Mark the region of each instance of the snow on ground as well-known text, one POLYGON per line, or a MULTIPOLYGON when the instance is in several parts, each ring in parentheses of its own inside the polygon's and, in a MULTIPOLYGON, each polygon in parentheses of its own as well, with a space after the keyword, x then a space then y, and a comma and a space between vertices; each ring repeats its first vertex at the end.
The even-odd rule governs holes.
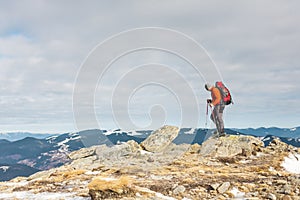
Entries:
POLYGON ((156 193, 155 195, 157 195, 155 196, 162 200, 176 200, 176 199, 172 197, 166 196, 160 193, 156 193))
POLYGON ((140 150, 140 153, 143 155, 148 154, 152 154, 154 153, 143 150, 140 150))
POLYGON ((21 199, 40 200, 55 200, 59 199, 70 200, 89 200, 92 198, 88 197, 83 197, 75 196, 75 193, 48 193, 50 192, 36 193, 36 194, 31 192, 25 191, 21 191, 23 192, 2 193, 0 193, 0 199, 21 199))
POLYGON ((300 174, 300 154, 289 154, 289 156, 285 158, 282 164, 281 165, 285 170, 291 173, 300 174))
POLYGON ((87 175, 97 175, 101 173, 101 171, 88 171, 84 173, 87 175))
POLYGON ((10 187, 19 187, 28 185, 30 182, 26 181, 21 181, 19 182, 0 182, 0 185, 2 185, 10 187))
MULTIPOLYGON (((165 200, 176 200, 175 198, 163 195, 163 194, 156 192, 153 191, 147 188, 143 188, 143 187, 136 186, 137 189, 141 192, 152 194, 153 194, 158 198, 156 199, 165 200)), ((139 193, 137 193, 137 196, 139 196, 139 193)))
POLYGON ((234 198, 234 199, 239 200, 244 200, 249 199, 244 197, 245 193, 238 190, 237 188, 233 187, 231 191, 229 191, 233 194, 234 198))

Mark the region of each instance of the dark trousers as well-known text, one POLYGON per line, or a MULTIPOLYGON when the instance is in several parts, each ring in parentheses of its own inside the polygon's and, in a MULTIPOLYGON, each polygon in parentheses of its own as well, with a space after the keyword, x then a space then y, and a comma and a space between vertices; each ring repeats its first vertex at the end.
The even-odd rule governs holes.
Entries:
POLYGON ((225 108, 225 105, 219 104, 215 106, 210 117, 213 122, 215 123, 217 130, 219 134, 224 132, 224 127, 223 116, 223 112, 225 108))

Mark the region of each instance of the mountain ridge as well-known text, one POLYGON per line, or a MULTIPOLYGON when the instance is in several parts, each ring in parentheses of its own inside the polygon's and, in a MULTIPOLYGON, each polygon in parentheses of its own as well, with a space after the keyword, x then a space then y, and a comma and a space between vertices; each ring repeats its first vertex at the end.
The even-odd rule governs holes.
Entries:
MULTIPOLYGON (((121 142, 116 145, 110 146, 103 144, 79 149, 68 154, 70 161, 59 167, 35 173, 29 177, 19 177, 7 182, 0 182, 0 198, 13 199, 53 199, 54 194, 57 199, 78 199, 82 200, 121 199, 125 200, 182 199, 188 200, 193 199, 296 199, 300 196, 299 185, 300 169, 296 167, 300 165, 300 149, 275 139, 266 147, 260 137, 236 134, 218 138, 210 137, 201 144, 173 144, 174 138, 185 133, 179 133, 179 128, 172 126, 165 126, 153 132, 140 144, 132 140, 121 142)), ((60 147, 67 147, 69 141, 75 141, 78 135, 73 133, 73 140, 65 136, 56 141, 60 147)), ((7 170, 9 166, 2 166, 3 171, 7 170)), ((55 138, 51 138, 50 142, 55 142, 55 138)))
MULTIPOLYGON (((154 130, 133 130, 127 131, 119 129, 104 130, 100 129, 86 129, 88 130, 84 130, 76 132, 54 133, 42 133, 20 132, 10 132, 0 133, 0 140, 4 139, 10 141, 15 141, 23 139, 27 137, 32 137, 40 139, 45 139, 48 137, 56 136, 65 134, 69 134, 87 131, 93 131, 97 130, 102 132, 105 135, 116 134, 127 133, 127 135, 136 136, 146 135, 145 134, 145 133, 149 134, 154 130)), ((250 135, 261 136, 272 135, 280 137, 286 137, 299 138, 300 136, 300 126, 290 128, 270 127, 247 128, 227 128, 228 130, 232 130, 238 132, 239 132, 250 135)), ((186 133, 192 130, 201 129, 206 129, 204 128, 196 128, 182 127, 181 130, 182 130, 186 129, 186 133)))
MULTIPOLYGON (((79 132, 66 133, 59 135, 54 135, 41 139, 30 137, 23 138, 22 140, 14 141, 0 140, 0 150, 3 154, 0 154, 0 163, 13 164, 22 164, 38 170, 47 170, 52 168, 61 166, 69 162, 70 160, 67 154, 73 151, 86 147, 97 145, 104 145, 111 146, 127 142, 131 140, 140 143, 146 139, 152 132, 151 130, 143 131, 136 131, 134 134, 125 132, 118 129, 116 132, 111 131, 109 134, 102 130, 92 129, 79 132)), ((187 144, 201 144, 211 136, 213 130, 204 129, 182 128, 179 131, 178 136, 173 141, 174 144, 178 145, 186 143, 187 144)), ((252 135, 259 138, 267 146, 270 142, 276 138, 278 138, 282 141, 288 144, 296 147, 300 147, 300 139, 279 137, 271 135, 262 136, 252 135)), ((240 133, 240 131, 235 131, 227 128, 226 131, 229 135, 250 135, 248 134, 240 133)))

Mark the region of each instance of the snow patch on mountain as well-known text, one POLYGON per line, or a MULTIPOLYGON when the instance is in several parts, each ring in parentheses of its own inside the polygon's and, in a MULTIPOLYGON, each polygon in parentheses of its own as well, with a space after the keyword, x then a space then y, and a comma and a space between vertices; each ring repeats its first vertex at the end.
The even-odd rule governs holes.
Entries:
POLYGON ((271 140, 271 137, 266 137, 262 139, 263 142, 271 140))
POLYGON ((108 135, 115 134, 113 133, 117 134, 121 134, 123 132, 119 129, 115 130, 107 130, 102 132, 103 134, 107 136, 108 135))
POLYGON ((51 142, 56 139, 58 136, 59 135, 55 135, 53 136, 52 136, 45 138, 49 143, 53 143, 51 142))
POLYGON ((196 129, 192 128, 188 131, 184 132, 186 134, 194 134, 195 130, 196 129))
POLYGON ((136 136, 143 135, 142 133, 135 131, 128 131, 128 135, 132 136, 136 136))
POLYGON ((108 130, 102 131, 103 134, 107 136, 109 135, 116 134, 116 135, 127 134, 129 136, 142 136, 148 133, 149 133, 153 132, 149 130, 141 130, 143 131, 135 130, 123 131, 120 129, 117 129, 113 130, 108 130))
POLYGON ((1 166, 0 169, 4 171, 2 172, 5 172, 11 167, 7 166, 1 166))
POLYGON ((64 140, 56 144, 59 146, 65 145, 67 143, 72 140, 76 140, 81 138, 81 136, 77 135, 79 136, 67 138, 64 140))

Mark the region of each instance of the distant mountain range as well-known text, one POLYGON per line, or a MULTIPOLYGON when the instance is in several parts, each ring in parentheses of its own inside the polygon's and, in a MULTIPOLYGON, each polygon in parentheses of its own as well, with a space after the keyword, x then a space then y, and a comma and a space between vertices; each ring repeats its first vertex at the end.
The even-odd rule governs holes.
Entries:
POLYGON ((23 139, 27 137, 33 137, 38 139, 42 139, 53 135, 55 134, 40 133, 36 133, 22 132, 9 132, 7 133, 0 133, 0 139, 12 141, 15 141, 23 139))
MULTIPOLYGON (((78 149, 89 146, 105 144, 109 146, 128 141, 133 140, 139 143, 141 142, 151 134, 152 130, 136 131, 130 131, 126 132, 118 129, 113 131, 93 129, 95 130, 87 130, 74 133, 66 133, 58 135, 47 135, 43 139, 39 133, 37 137, 31 137, 35 134, 28 133, 24 133, 24 136, 30 136, 19 140, 14 140, 21 135, 14 134, 10 137, 10 133, 6 134, 6 138, 11 138, 13 140, 0 139, 0 166, 0 181, 9 180, 17 176, 27 176, 41 170, 45 170, 63 165, 71 161, 70 160, 67 155, 71 152, 78 149)), ((294 146, 300 147, 300 127, 292 129, 266 128, 252 129, 225 129, 228 134, 236 135, 241 134, 246 135, 250 135, 258 137, 267 145, 272 141, 274 137, 279 137, 282 141, 294 146)), ((202 129, 182 128, 179 133, 178 137, 174 141, 174 143, 179 144, 185 143, 192 144, 196 143, 201 144, 212 134, 213 130, 202 129)))
MULTIPOLYGON (((288 128, 283 128, 271 127, 269 128, 261 127, 259 128, 248 128, 244 129, 230 128, 230 130, 240 133, 250 135, 261 137, 264 137, 268 135, 271 135, 279 137, 288 138, 300 138, 300 127, 288 128)), ((11 141, 15 141, 23 139, 27 137, 31 137, 39 139, 44 139, 51 136, 63 135, 61 134, 40 133, 20 132, 10 132, 6 133, 0 133, 0 139, 11 141)), ((127 135, 134 136, 143 136, 143 135, 151 133, 151 130, 132 131, 128 131, 126 132, 119 129, 115 129, 117 130, 101 130, 102 133, 106 135, 126 133, 127 135)), ((194 131, 194 129, 188 128, 182 128, 182 131, 194 131)))
POLYGON ((269 127, 271 128, 260 127, 260 128, 253 129, 255 128, 239 129, 231 129, 233 130, 244 134, 257 136, 262 137, 269 135, 285 138, 300 138, 300 127, 289 128, 285 128, 269 127))
POLYGON ((12 179, 18 176, 30 176, 30 175, 35 173, 39 171, 39 170, 32 168, 26 165, 20 164, 9 164, 11 165, 4 164, 0 164, 0 181, 7 181, 12 179))

